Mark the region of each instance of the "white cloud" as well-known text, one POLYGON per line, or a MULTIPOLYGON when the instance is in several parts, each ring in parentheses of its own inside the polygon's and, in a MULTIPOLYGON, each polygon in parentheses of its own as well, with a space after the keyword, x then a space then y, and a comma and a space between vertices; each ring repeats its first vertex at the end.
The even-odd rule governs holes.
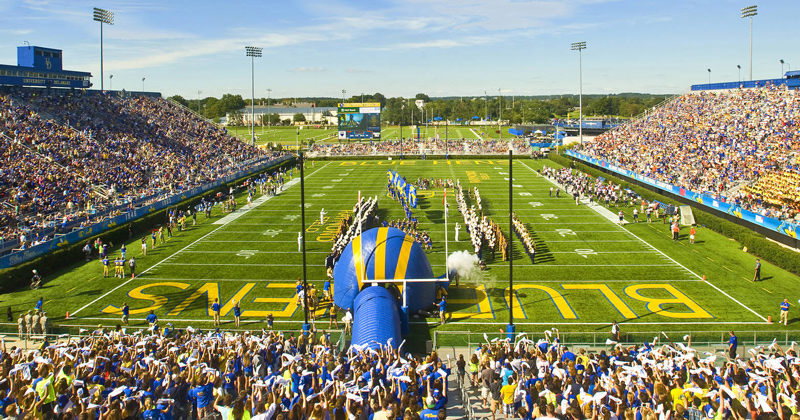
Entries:
POLYGON ((371 73, 374 71, 370 70, 354 68, 348 68, 344 71, 347 73, 371 73))
POLYGON ((312 67, 299 67, 294 69, 288 70, 289 72, 302 73, 310 73, 323 72, 328 71, 324 68, 312 67))

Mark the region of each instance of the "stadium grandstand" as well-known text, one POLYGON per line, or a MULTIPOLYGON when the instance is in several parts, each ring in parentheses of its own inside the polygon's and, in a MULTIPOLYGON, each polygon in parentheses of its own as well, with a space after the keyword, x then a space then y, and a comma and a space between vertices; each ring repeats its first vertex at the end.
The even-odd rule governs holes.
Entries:
POLYGON ((351 156, 371 156, 375 155, 388 156, 413 155, 507 155, 510 148, 518 154, 527 154, 531 152, 530 141, 517 139, 512 141, 451 139, 445 140, 429 139, 402 142, 401 140, 360 143, 340 143, 314 144, 309 149, 309 157, 351 156))
MULTIPOLYGON (((695 246, 695 222, 691 221, 690 246, 680 241, 679 208, 643 197, 619 181, 590 174, 562 155, 544 163, 530 158, 564 138, 560 128, 576 129, 574 123, 554 124, 553 144, 506 136, 471 139, 428 138, 415 140, 314 143, 292 155, 253 146, 229 136, 226 130, 157 93, 91 90, 91 73, 61 70, 61 50, 20 46, 18 67, 0 65, 0 254, 18 255, 42 247, 15 262, 30 260, 58 247, 59 236, 81 229, 100 248, 61 266, 57 254, 5 272, 17 276, 41 261, 56 278, 43 289, 36 269, 30 289, 3 296, 8 328, 18 328, 17 338, 0 336, 0 417, 18 420, 431 420, 491 418, 535 420, 800 420, 800 365, 795 332, 773 322, 764 307, 780 310, 783 326, 788 328, 790 303, 781 289, 798 274, 766 260, 762 284, 760 256, 707 228, 702 234, 709 247, 695 246), (141 216, 164 210, 168 223, 142 226, 120 244, 103 246, 98 226, 126 215, 141 216), (176 223, 171 205, 208 211, 200 226, 167 243, 161 228, 185 230, 186 217, 176 223), (188 204, 187 199, 243 178, 238 210, 234 185, 227 198, 188 204), (739 338, 730 326, 753 325, 752 342, 739 338), (401 169, 418 183, 412 186, 396 170, 406 156, 421 157, 401 169), (450 333, 458 345, 435 347, 437 332, 450 333), (113 279, 108 276, 108 250, 121 256, 113 279), (450 258, 459 253, 469 258, 464 277, 450 258), (141 233, 142 252, 126 260, 126 244, 137 244, 141 233), (264 171, 286 161, 274 181, 264 171), (756 277, 740 279, 753 258, 756 277), (651 222, 650 208, 658 221, 659 204, 664 204, 663 223, 651 222), (708 278, 700 269, 735 272, 708 278), (438 247, 417 225, 427 223, 438 247), (406 218, 387 223, 402 208, 406 218), (622 335, 617 320, 635 333, 622 335), (468 238, 458 241, 462 221, 468 238)), ((563 154, 662 187, 694 192, 742 210, 786 224, 800 222, 800 96, 795 88, 800 75, 790 72, 786 78, 735 85, 700 85, 633 120, 583 121, 599 136, 563 154)), ((291 113, 321 115, 325 108, 291 109, 291 113)), ((263 111, 289 117, 289 111, 266 107, 263 111)), ((509 133, 525 136, 522 126, 509 133)))
POLYGON ((227 135, 224 129, 200 119, 196 115, 157 96, 124 94, 120 92, 75 91, 54 89, 13 88, 0 91, 0 138, 5 162, 0 179, 0 208, 3 249, 23 249, 52 239, 54 234, 68 232, 74 227, 84 227, 108 217, 121 214, 224 177, 277 155, 249 146, 227 135))
POLYGON ((719 201, 731 204, 761 216, 789 222, 800 222, 800 182, 797 155, 800 145, 800 94, 787 83, 775 84, 770 81, 762 81, 761 85, 748 88, 697 90, 677 97, 639 119, 602 135, 584 147, 583 152, 589 156, 652 179, 684 189, 706 194, 719 201))

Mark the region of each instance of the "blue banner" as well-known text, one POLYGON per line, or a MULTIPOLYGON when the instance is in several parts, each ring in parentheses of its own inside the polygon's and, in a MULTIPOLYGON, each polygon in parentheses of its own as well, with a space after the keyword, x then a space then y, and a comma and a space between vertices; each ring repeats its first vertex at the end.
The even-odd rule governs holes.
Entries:
POLYGON ((549 148, 553 148, 560 145, 562 144, 559 142, 550 142, 546 143, 536 142, 530 142, 530 147, 549 148))
POLYGON ((402 202, 407 203, 409 207, 416 208, 417 206, 417 202, 416 187, 407 183, 399 173, 390 169, 387 169, 387 175, 390 183, 400 196, 402 202))
POLYGON ((416 187, 411 185, 409 185, 408 190, 407 197, 408 195, 408 204, 413 208, 417 208, 417 196, 416 187))
POLYGON ((151 213, 156 212, 185 200, 219 187, 224 184, 247 176, 292 158, 288 155, 276 159, 272 159, 256 165, 250 168, 206 184, 171 196, 146 206, 138 208, 133 211, 114 217, 58 237, 54 239, 32 247, 0 257, 0 268, 4 269, 41 256, 52 250, 62 248, 75 243, 81 242, 85 239, 151 213))
POLYGON ((702 193, 698 193, 633 172, 601 160, 590 157, 583 154, 568 150, 567 155, 613 172, 636 180, 643 183, 689 199, 703 206, 727 213, 741 219, 764 227, 792 238, 797 238, 800 228, 788 222, 762 216, 735 205, 702 193))

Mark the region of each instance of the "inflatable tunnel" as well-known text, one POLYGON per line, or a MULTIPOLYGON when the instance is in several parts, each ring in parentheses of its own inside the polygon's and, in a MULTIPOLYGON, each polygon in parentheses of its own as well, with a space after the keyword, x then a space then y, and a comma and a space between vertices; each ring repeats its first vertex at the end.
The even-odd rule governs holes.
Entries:
POLYGON ((407 308, 401 308, 402 296, 396 285, 391 283, 384 283, 372 287, 371 280, 433 279, 433 271, 421 245, 415 242, 400 229, 383 227, 369 230, 354 238, 342 253, 334 268, 334 304, 340 308, 353 310, 353 332, 351 344, 361 346, 366 345, 374 348, 381 344, 386 344, 389 338, 393 339, 392 346, 399 346, 401 332, 408 333, 408 314, 427 308, 435 303, 436 291, 436 283, 432 282, 407 283, 406 298, 407 308))
MULTIPOLYGON (((342 253, 334 268, 334 304, 343 309, 354 309, 354 301, 365 286, 370 286, 369 280, 378 279, 429 279, 434 278, 431 266, 421 245, 415 242, 400 229, 383 227, 371 229, 354 238, 342 253)), ((408 309, 411 313, 427 308, 435 303, 436 283, 429 282, 425 283, 408 283, 407 299, 408 309)))
POLYGON ((401 343, 401 323, 398 300, 390 291, 382 287, 374 286, 365 288, 356 298, 354 302, 354 319, 351 345, 368 346, 372 348, 377 348, 379 343, 385 345, 392 338, 392 346, 396 348, 401 343))

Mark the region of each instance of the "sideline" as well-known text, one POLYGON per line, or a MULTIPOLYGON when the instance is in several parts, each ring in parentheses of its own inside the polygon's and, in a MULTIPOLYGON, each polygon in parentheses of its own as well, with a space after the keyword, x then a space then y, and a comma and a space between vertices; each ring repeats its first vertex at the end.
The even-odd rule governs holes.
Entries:
MULTIPOLYGON (((642 239, 624 227, 620 225, 617 218, 617 222, 612 220, 619 229, 627 233, 645 245, 649 247, 688 272, 697 278, 697 280, 707 284, 719 292, 755 315, 766 323, 767 319, 753 310, 718 287, 707 280, 703 281, 701 276, 676 261, 657 248, 642 239)), ((602 213, 596 208, 601 206, 595 204, 587 206, 602 215, 602 213)), ((561 185, 545 176, 546 177, 542 177, 559 188, 561 185)), ((532 172, 537 173, 537 172, 521 161, 516 160, 532 172)), ((747 322, 742 322, 740 323, 744 324, 747 322)), ((718 322, 721 324, 724 322, 718 322)))
MULTIPOLYGON (((183 248, 179 250, 146 269, 138 274, 141 276, 187 249, 193 246, 212 234, 225 227, 227 225, 221 225, 214 229, 183 248)), ((71 317, 76 315, 88 307, 93 305, 117 290, 135 280, 136 279, 129 279, 91 302, 71 313, 71 317)), ((329 163, 309 174, 306 178, 311 176, 328 166, 329 163)), ((291 180, 288 184, 295 180, 291 180)), ((297 180, 299 183, 299 178, 297 180)))
MULTIPOLYGON (((281 194, 269 196, 267 195, 263 195, 251 203, 253 207, 248 208, 244 205, 238 210, 225 216, 222 218, 213 222, 214 225, 225 225, 241 217, 250 211, 256 208, 260 205, 269 200, 280 195, 281 194)), ((300 179, 299 176, 285 183, 280 192, 282 192, 299 183, 300 179)), ((328 162, 327 164, 308 175, 310 176, 320 170, 328 166, 332 162, 328 162)))

